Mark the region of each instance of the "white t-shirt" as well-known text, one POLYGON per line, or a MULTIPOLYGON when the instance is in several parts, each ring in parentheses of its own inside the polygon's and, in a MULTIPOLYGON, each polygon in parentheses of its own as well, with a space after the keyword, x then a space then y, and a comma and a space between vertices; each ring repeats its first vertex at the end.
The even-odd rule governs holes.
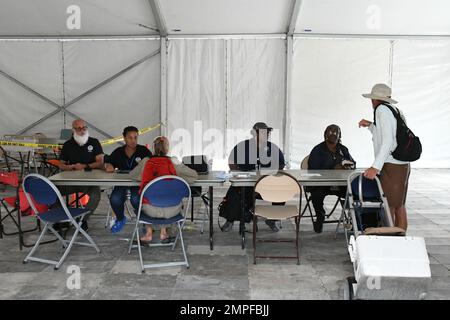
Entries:
MULTIPOLYGON (((381 170, 385 162, 396 164, 408 164, 408 162, 401 161, 394 159, 391 154, 397 147, 396 135, 397 125, 397 120, 389 108, 384 105, 378 105, 376 112, 376 125, 372 124, 368 127, 373 136, 373 142, 375 159, 372 165, 372 167, 378 170, 381 170)), ((394 107, 396 109, 400 111, 401 117, 405 120, 403 113, 398 109, 394 107)))

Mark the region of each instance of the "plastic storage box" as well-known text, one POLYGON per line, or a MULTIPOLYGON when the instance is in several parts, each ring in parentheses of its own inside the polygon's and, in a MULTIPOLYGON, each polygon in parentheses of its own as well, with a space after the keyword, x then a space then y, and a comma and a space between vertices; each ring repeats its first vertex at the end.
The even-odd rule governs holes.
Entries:
POLYGON ((356 284, 353 285, 353 296, 357 299, 424 299, 431 281, 431 274, 428 256, 424 239, 419 237, 362 236, 355 238, 352 236, 350 240, 349 249, 350 256, 354 266, 356 284))

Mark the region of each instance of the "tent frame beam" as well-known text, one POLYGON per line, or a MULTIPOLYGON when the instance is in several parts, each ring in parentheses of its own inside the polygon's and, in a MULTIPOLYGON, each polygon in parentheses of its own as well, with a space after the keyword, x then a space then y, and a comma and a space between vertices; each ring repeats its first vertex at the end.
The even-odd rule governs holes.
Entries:
POLYGON ((159 0, 148 0, 149 4, 150 4, 151 10, 156 20, 157 25, 159 30, 159 33, 161 37, 166 37, 168 33, 167 28, 166 22, 163 14, 162 13, 161 6, 159 2, 159 0))
POLYGON ((297 24, 298 19, 302 3, 302 0, 294 0, 294 4, 293 4, 290 16, 289 23, 287 30, 287 34, 288 36, 292 36, 294 34, 295 28, 297 24))
MULTIPOLYGON (((60 105, 49 99, 45 97, 13 77, 0 70, 0 73, 18 85, 42 99, 57 109, 50 113, 23 129, 17 132, 17 134, 22 134, 35 127, 46 120, 59 113, 59 112, 63 112, 68 114, 73 117, 78 118, 80 117, 66 109, 67 108, 102 87, 111 82, 115 79, 139 65, 155 56, 160 53, 160 49, 158 49, 125 68, 116 73, 80 95, 72 100, 66 104, 60 105)), ((98 128, 92 124, 86 121, 87 124, 98 132, 109 138, 113 138, 111 135, 98 128)))
POLYGON ((315 38, 338 39, 366 39, 394 40, 400 39, 411 40, 450 40, 450 35, 416 35, 380 34, 340 34, 318 33, 294 33, 293 36, 295 38, 315 38))

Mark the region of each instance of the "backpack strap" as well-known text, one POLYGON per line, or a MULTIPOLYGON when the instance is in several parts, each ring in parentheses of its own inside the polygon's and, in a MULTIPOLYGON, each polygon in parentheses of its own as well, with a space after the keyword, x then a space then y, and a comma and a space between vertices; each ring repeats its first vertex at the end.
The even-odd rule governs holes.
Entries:
MULTIPOLYGON (((394 109, 394 107, 388 104, 383 103, 379 105, 383 105, 387 107, 392 113, 397 121, 397 122, 401 121, 400 122, 404 123, 404 121, 400 114, 400 112, 398 109, 394 109)), ((374 109, 374 119, 373 124, 376 125, 376 110, 377 110, 379 106, 374 109)))

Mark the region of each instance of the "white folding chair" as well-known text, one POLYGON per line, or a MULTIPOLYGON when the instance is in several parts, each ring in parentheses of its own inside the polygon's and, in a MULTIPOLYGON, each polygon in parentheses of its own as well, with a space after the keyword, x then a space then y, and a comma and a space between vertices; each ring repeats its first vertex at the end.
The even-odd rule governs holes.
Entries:
POLYGON ((300 215, 302 196, 302 189, 297 180, 292 176, 284 172, 279 172, 275 175, 267 175, 260 178, 255 184, 254 199, 253 232, 253 247, 254 265, 257 258, 273 258, 296 259, 298 264, 300 264, 299 253, 299 226, 301 215, 300 215), (279 239, 256 239, 257 229, 257 221, 258 217, 275 220, 286 220, 294 218, 295 222, 295 228, 296 236, 295 240, 279 239), (269 256, 257 255, 256 250, 256 242, 295 242, 296 256, 269 256), (282 206, 260 205, 256 205, 256 192, 260 195, 263 201, 270 202, 286 202, 291 200, 297 195, 299 195, 299 205, 286 205, 282 206))

